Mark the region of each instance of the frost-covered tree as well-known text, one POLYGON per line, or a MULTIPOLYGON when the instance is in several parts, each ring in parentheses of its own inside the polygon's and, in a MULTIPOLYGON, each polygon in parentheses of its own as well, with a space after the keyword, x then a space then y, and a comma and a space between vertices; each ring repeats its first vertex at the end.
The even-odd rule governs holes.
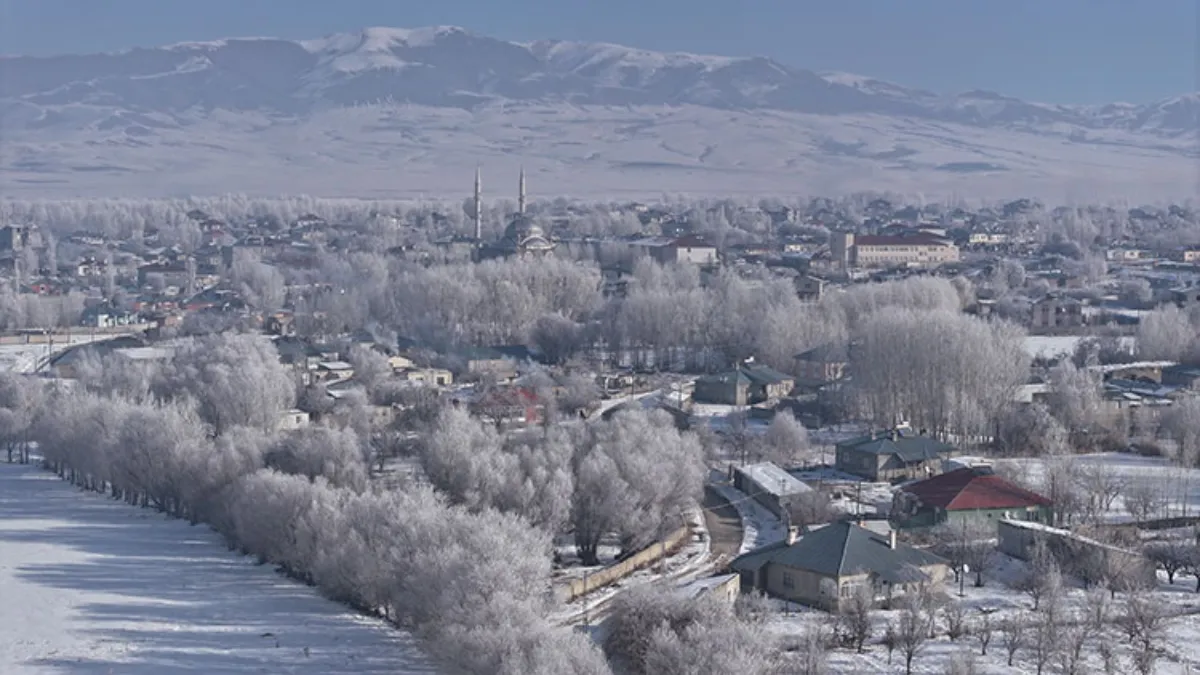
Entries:
POLYGON ((624 551, 635 551, 682 524, 685 509, 694 504, 701 490, 704 471, 702 448, 693 434, 678 432, 666 412, 631 410, 615 414, 610 421, 600 421, 584 426, 575 441, 576 488, 572 518, 577 546, 582 559, 595 565, 595 553, 601 537, 610 532, 618 534, 624 551))
POLYGON ((662 590, 635 589, 617 596, 611 611, 605 649, 615 664, 632 673, 662 673, 667 675, 742 672, 764 675, 785 672, 769 635, 758 623, 738 616, 731 604, 714 597, 695 599, 681 597, 662 590))
POLYGON ((13 456, 16 451, 22 463, 28 461, 28 447, 35 418, 44 404, 45 394, 41 381, 13 373, 0 373, 0 442, 6 450, 8 463, 13 462, 13 456))
POLYGON ((535 525, 553 533, 562 527, 569 515, 574 487, 574 477, 571 467, 572 441, 565 432, 555 429, 532 437, 502 440, 493 426, 474 419, 461 409, 452 407, 442 411, 433 433, 423 447, 422 460, 431 482, 454 501, 474 510, 492 508, 522 516, 535 525))
POLYGON ((360 437, 352 431, 313 425, 282 433, 266 451, 265 460, 268 466, 284 473, 303 476, 311 480, 322 477, 328 480, 331 485, 360 490, 365 488, 368 476, 368 468, 364 460, 364 451, 360 437))
POLYGON ((807 431, 788 410, 777 413, 762 436, 758 448, 762 458, 785 467, 791 467, 803 462, 808 456, 810 450, 807 431))
POLYGON ((1137 350, 1141 358, 1151 360, 1178 360, 1200 358, 1200 322, 1191 317, 1188 313, 1172 305, 1168 305, 1145 314, 1140 320, 1137 332, 1137 350))
POLYGON ((1008 323, 986 321, 951 312, 887 309, 866 320, 859 334, 859 343, 851 352, 858 402, 864 413, 878 424, 888 426, 904 421, 935 435, 951 434, 982 437, 993 432, 992 420, 1012 400, 1014 392, 1027 376, 1028 360, 1023 348, 1022 331, 1008 323))
POLYGON ((295 394, 293 380, 279 360, 277 352, 270 342, 253 335, 223 333, 184 341, 176 348, 173 356, 165 367, 155 388, 161 397, 172 398, 187 395, 198 401, 201 417, 211 425, 216 436, 233 426, 251 426, 271 431, 278 425, 282 412, 293 405, 295 394))

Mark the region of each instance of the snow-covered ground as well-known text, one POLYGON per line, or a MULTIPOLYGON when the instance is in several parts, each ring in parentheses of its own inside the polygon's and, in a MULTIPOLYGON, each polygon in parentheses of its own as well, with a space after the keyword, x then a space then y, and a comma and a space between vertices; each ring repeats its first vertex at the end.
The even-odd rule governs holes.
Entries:
MULTIPOLYGON (((1167 459, 1122 453, 1098 453, 1067 457, 1064 461, 1072 462, 1073 466, 1085 469, 1102 466, 1121 487, 1121 493, 1129 486, 1151 485, 1162 496, 1160 511, 1150 517, 1200 516, 1200 469, 1185 469, 1171 465, 1167 459)), ((1029 481, 1038 481, 1044 470, 1045 462, 1041 458, 998 459, 994 463, 999 470, 1024 476, 1029 481)), ((1105 515, 1106 519, 1114 521, 1128 520, 1129 516, 1122 497, 1118 496, 1114 502, 1112 510, 1105 515)), ((1079 475, 1077 468, 1073 474, 1079 475)))
MULTIPOLYGON (((1025 350, 1031 357, 1052 358, 1073 353, 1078 343, 1088 336, 1074 335, 1065 336, 1045 335, 1034 335, 1025 337, 1025 350)), ((1122 337, 1121 341, 1122 345, 1132 348, 1136 345, 1136 339, 1132 337, 1122 337)))
MULTIPOLYGON (((560 625, 590 624, 602 620, 606 613, 608 604, 622 591, 641 586, 660 583, 682 583, 706 576, 713 571, 709 539, 703 517, 698 509, 688 514, 688 521, 692 530, 692 537, 684 546, 661 562, 638 570, 610 585, 596 590, 571 603, 565 604, 549 618, 560 625)), ((556 581, 580 577, 584 567, 574 567, 561 570, 556 575, 556 581)), ((601 568, 585 568, 590 572, 601 568)), ((613 552, 610 547, 605 553, 613 552)))
POLYGON ((407 674, 436 672, 410 635, 353 613, 248 558, 229 552, 212 531, 80 491, 35 467, 4 464, 0 466, 0 672, 4 675, 135 675, 287 673, 296 675, 407 674))
POLYGON ((95 335, 81 334, 68 337, 57 338, 53 345, 43 344, 32 344, 0 345, 0 372, 17 372, 26 373, 33 372, 45 359, 61 352, 69 347, 111 339, 117 336, 110 334, 95 335))
MULTIPOLYGON (((1167 624, 1163 652, 1154 670, 1155 675, 1177 675, 1200 672, 1200 598, 1193 591, 1195 581, 1190 577, 1177 577, 1172 585, 1160 574, 1158 590, 1151 591, 1173 617, 1167 624)), ((953 660, 970 654, 980 675, 1033 674, 1036 670, 1028 640, 1018 654, 1013 667, 1006 666, 1006 655, 999 629, 994 628, 986 656, 981 656, 979 639, 969 635, 952 642, 944 633, 944 621, 939 619, 938 637, 924 644, 913 664, 913 673, 936 675, 948 672, 947 666, 953 660)), ((959 601, 957 584, 950 578, 943 590, 952 598, 965 604, 967 621, 979 622, 983 610, 990 611, 992 626, 1031 607, 1031 597, 1012 588, 1026 573, 1026 563, 995 553, 983 588, 973 587, 973 575, 968 575, 964 597, 959 601)), ((863 654, 844 649, 833 650, 829 658, 830 673, 852 672, 871 675, 904 672, 902 651, 898 650, 889 658, 887 650, 881 643, 887 624, 897 618, 899 612, 879 610, 873 613, 873 629, 863 654)), ((769 620, 768 630, 782 638, 786 643, 798 641, 807 631, 828 626, 830 617, 827 613, 775 600, 777 611, 769 620)), ((1085 603, 1085 592, 1076 581, 1068 579, 1067 606, 1082 608, 1085 603)), ((1081 673, 1103 672, 1093 638, 1086 648, 1087 662, 1081 673)), ((1123 660, 1128 658, 1128 639, 1113 626, 1106 639, 1112 640, 1123 660)), ((1119 594, 1111 603, 1112 614, 1122 611, 1123 595, 1119 594)), ((1054 667, 1045 672, 1060 672, 1054 667)), ((1135 672, 1131 669, 1118 672, 1135 672)))

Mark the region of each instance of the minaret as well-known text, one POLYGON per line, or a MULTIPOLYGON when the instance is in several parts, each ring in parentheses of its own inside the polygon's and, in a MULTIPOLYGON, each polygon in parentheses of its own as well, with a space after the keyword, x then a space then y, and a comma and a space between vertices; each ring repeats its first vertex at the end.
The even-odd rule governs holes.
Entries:
POLYGON ((520 170, 519 183, 518 208, 518 213, 524 215, 526 208, 526 188, 525 173, 522 166, 520 170))
POLYGON ((474 237, 476 242, 482 241, 482 189, 480 168, 477 167, 475 178, 474 193, 474 237))

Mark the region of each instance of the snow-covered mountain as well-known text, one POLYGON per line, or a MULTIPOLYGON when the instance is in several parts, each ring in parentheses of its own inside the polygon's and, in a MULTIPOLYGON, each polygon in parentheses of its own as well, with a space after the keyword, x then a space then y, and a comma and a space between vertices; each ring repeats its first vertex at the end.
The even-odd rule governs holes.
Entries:
MULTIPOLYGON (((692 180, 665 180, 663 189, 717 190, 722 175, 757 173, 773 178, 739 181, 782 186, 818 172, 829 189, 840 189, 833 175, 898 184, 929 171, 957 175, 955 190, 1014 171, 1026 178, 1060 174, 1082 147, 1091 173, 1146 171, 1148 162, 1170 174, 1195 155, 1200 99, 1195 93, 1145 105, 1071 106, 1028 102, 982 90, 947 96, 855 75, 806 71, 761 57, 737 58, 654 52, 607 44, 542 41, 525 44, 502 41, 451 26, 413 29, 375 28, 303 41, 251 37, 103 54, 0 58, 0 191, 58 193, 145 189, 137 179, 169 170, 179 177, 171 191, 273 191, 279 162, 292 164, 304 189, 343 194, 365 182, 323 174, 324 184, 305 177, 304 168, 324 171, 337 164, 349 175, 392 157, 393 175, 421 177, 415 191, 448 192, 452 187, 430 177, 435 168, 522 155, 526 164, 600 172, 657 168, 660 173, 691 171, 692 180), (232 169, 223 183, 196 176, 197 164, 216 170, 223 149, 268 170, 254 179, 232 169)), ((577 194, 593 191, 588 186, 561 186, 577 194)), ((631 186, 654 189, 642 175, 631 186)))

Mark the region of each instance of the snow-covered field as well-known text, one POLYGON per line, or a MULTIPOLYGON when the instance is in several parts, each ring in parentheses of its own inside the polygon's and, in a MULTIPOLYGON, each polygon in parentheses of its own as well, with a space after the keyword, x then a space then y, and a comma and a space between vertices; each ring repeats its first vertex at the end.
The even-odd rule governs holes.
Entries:
POLYGON ((680 192, 699 196, 829 194, 866 190, 996 199, 1023 195, 1055 200, 1090 200, 1121 195, 1153 200, 1194 193, 1194 160, 1157 137, 1114 132, 1115 136, 1087 142, 1049 135, 868 114, 818 115, 768 110, 724 110, 694 106, 594 106, 505 102, 469 110, 398 104, 324 110, 302 118, 277 119, 268 113, 225 111, 172 114, 169 122, 152 125, 113 124, 109 108, 54 105, 36 113, 19 106, 7 118, 6 154, 0 160, 0 192, 18 198, 147 197, 237 192, 251 195, 306 194, 328 197, 401 198, 468 196, 475 167, 482 166, 487 200, 515 199, 518 164, 527 168, 530 195, 651 199, 680 192))
MULTIPOLYGON (((1200 469, 1184 469, 1171 465, 1166 459, 1119 453, 1099 453, 1067 457, 1065 461, 1072 463, 1072 475, 1080 475, 1080 471, 1095 467, 1103 467, 1122 488, 1121 493, 1129 486, 1152 486, 1161 496, 1162 500, 1157 513, 1150 515, 1154 518, 1162 518, 1200 515, 1200 469)), ((1037 458, 995 460, 997 468, 1023 474, 1032 481, 1037 481, 1044 471, 1045 461, 1037 458)), ((1105 515, 1107 520, 1118 521, 1130 519, 1121 496, 1114 501, 1112 510, 1105 515)))
POLYGON ((245 557, 227 551, 213 532, 79 490, 31 466, 0 465, 0 672, 4 675, 137 675, 285 673, 299 675, 388 675, 436 672, 410 636, 377 621, 361 617, 245 557))

